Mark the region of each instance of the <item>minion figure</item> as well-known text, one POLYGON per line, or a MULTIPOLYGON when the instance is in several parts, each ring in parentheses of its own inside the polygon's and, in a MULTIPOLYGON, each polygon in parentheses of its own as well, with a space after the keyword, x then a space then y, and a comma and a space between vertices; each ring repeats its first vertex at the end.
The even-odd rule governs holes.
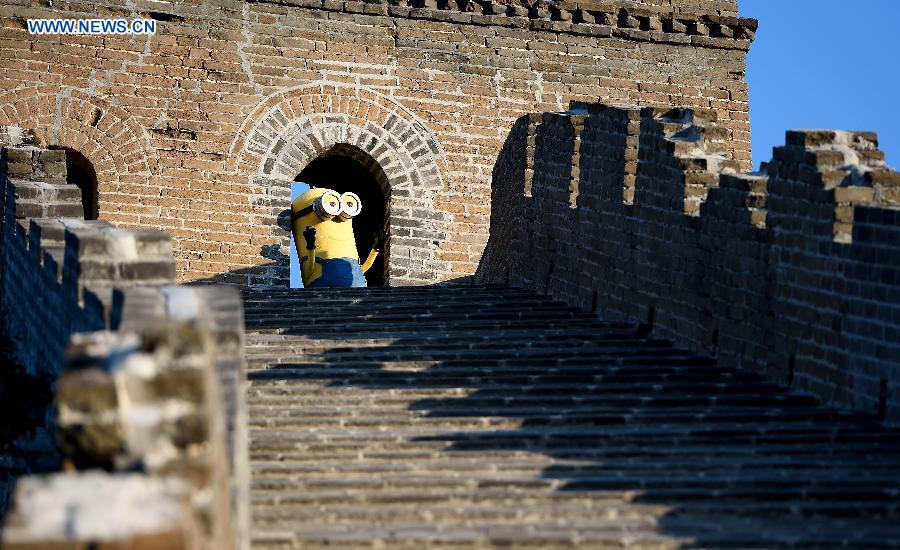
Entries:
POLYGON ((364 263, 360 263, 351 221, 362 211, 362 203, 357 195, 349 192, 341 194, 326 188, 311 188, 292 203, 292 230, 301 268, 301 274, 304 286, 308 288, 327 287, 367 287, 364 274, 375 262, 384 236, 375 239, 375 243, 364 263), (301 250, 301 242, 305 242, 306 250, 301 250))

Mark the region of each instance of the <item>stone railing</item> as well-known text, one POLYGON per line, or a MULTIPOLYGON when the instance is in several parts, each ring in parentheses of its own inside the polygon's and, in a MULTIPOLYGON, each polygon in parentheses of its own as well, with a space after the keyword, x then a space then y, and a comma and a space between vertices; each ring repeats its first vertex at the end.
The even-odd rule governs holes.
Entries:
POLYGON ((832 131, 792 131, 762 173, 741 174, 725 152, 713 112, 680 109, 657 109, 575 104, 569 112, 523 117, 511 132, 493 172, 491 235, 476 278, 535 289, 610 317, 638 320, 657 333, 718 357, 727 364, 746 367, 815 394, 825 401, 871 413, 896 423, 900 417, 900 174, 886 167, 875 134, 832 131))

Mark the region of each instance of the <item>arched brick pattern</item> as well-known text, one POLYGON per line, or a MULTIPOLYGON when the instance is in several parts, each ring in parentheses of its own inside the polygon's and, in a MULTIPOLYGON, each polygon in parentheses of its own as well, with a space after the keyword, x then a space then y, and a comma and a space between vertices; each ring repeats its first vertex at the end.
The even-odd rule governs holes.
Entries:
POLYGON ((62 146, 77 150, 89 160, 96 171, 100 201, 100 217, 126 225, 138 223, 139 219, 134 214, 134 203, 121 195, 138 194, 133 191, 147 184, 158 165, 158 156, 142 126, 124 109, 112 105, 100 96, 90 96, 77 90, 65 95, 54 93, 40 93, 33 90, 12 90, 0 96, 0 125, 15 125, 34 130, 42 145, 49 147, 62 146), (120 215, 122 203, 126 205, 127 216, 120 215))
MULTIPOLYGON (((388 200, 391 242, 391 257, 387 271, 389 284, 398 285, 434 282, 450 269, 437 256, 440 243, 448 238, 446 227, 448 216, 433 206, 434 198, 443 190, 444 154, 435 137, 415 115, 390 98, 353 87, 316 84, 296 88, 267 99, 250 116, 233 144, 229 161, 232 169, 250 173, 249 194, 251 206, 268 207, 276 218, 289 209, 290 183, 310 162, 322 155, 339 154, 351 157, 370 169, 382 185, 388 200)), ((276 267, 285 265, 290 238, 283 223, 280 228, 273 218, 273 243, 279 243, 283 256, 272 268, 268 284, 280 284, 276 267)))

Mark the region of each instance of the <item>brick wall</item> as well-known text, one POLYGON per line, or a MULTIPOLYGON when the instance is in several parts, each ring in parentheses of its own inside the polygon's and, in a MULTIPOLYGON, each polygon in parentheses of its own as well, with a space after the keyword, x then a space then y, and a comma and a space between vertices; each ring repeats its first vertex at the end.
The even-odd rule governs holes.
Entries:
POLYGON ((718 127, 715 111, 615 107, 592 103, 566 112, 521 117, 513 128, 494 169, 491 236, 477 275, 483 281, 506 282, 544 292, 610 317, 636 320, 659 334, 720 358, 726 364, 750 368, 819 396, 822 400, 900 421, 900 241, 900 174, 886 167, 875 135, 863 132, 791 131, 763 173, 741 174, 740 164, 727 155, 727 134, 718 127))
POLYGON ((179 280, 212 279, 264 285, 286 283, 288 235, 284 221, 291 180, 314 158, 339 146, 379 165, 387 177, 391 214, 388 279, 396 285, 452 278, 474 272, 487 238, 491 170, 511 124, 525 112, 564 110, 572 100, 687 106, 717 111, 728 156, 749 169, 750 155, 745 59, 757 22, 736 17, 735 0, 594 1, 524 6, 512 3, 429 0, 374 2, 295 0, 284 2, 121 2, 54 1, 51 8, 28 1, 6 2, 0 33, 0 120, 36 129, 42 144, 75 148, 92 162, 98 177, 100 218, 124 227, 151 226, 173 235, 179 280), (155 36, 59 37, 29 35, 23 26, 25 17, 154 17, 159 23, 155 36))

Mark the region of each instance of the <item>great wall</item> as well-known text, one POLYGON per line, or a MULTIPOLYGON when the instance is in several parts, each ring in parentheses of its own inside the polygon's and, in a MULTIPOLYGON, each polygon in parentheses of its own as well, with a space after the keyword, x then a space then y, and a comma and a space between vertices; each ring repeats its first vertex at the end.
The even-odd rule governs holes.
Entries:
POLYGON ((892 547, 900 543, 900 213, 900 174, 889 168, 872 132, 792 130, 760 172, 751 172, 745 59, 758 23, 738 16, 735 0, 682 0, 501 3, 496 2, 283 0, 194 2, 144 0, 93 2, 6 1, 0 21, 0 178, 3 194, 0 263, 0 391, 4 415, 0 461, 0 548, 89 548, 892 547), (360 234, 389 233, 385 258, 366 289, 288 290, 290 182, 332 177, 339 191, 355 191, 373 209, 360 234), (156 35, 39 37, 27 33, 25 19, 51 17, 146 17, 158 22, 156 35))

